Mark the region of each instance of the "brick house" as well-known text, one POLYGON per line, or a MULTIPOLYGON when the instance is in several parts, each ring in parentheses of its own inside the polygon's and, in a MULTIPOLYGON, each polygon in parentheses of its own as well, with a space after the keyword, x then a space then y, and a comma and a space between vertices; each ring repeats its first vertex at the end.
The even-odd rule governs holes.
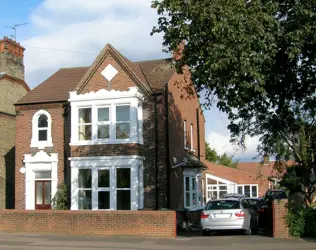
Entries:
POLYGON ((20 44, 6 37, 2 38, 0 41, 0 209, 10 208, 14 208, 14 180, 15 158, 15 140, 16 116, 14 104, 30 90, 24 80, 24 73, 23 56, 24 48, 20 46, 20 44))
POLYGON ((191 86, 188 69, 181 75, 176 74, 171 59, 131 62, 110 45, 106 45, 90 67, 62 68, 26 95, 16 103, 17 124, 15 178, 15 209, 50 209, 52 199, 56 192, 58 183, 65 182, 69 189, 70 210, 88 209, 97 210, 128 210, 195 207, 202 205, 202 172, 206 167, 204 163, 205 144, 204 135, 204 117, 197 97, 191 86), (190 90, 192 95, 188 96, 183 89, 190 90))

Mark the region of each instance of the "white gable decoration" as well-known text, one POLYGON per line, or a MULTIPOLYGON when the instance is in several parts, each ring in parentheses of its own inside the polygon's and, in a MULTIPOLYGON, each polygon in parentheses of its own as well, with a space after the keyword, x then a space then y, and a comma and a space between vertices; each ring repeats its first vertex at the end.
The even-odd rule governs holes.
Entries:
POLYGON ((100 73, 109 81, 110 81, 117 75, 118 71, 110 64, 100 73))

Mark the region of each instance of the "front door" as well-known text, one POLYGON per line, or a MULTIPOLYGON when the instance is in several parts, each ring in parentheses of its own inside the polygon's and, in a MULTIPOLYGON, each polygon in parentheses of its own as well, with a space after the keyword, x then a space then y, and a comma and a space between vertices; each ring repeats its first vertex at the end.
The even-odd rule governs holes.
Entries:
POLYGON ((50 209, 51 207, 51 181, 36 181, 35 184, 35 198, 36 196, 35 203, 35 209, 50 209))

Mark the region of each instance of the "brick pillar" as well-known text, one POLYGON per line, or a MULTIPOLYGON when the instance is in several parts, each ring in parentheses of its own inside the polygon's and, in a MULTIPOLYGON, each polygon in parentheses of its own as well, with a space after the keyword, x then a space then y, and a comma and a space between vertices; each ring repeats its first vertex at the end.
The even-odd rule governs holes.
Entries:
POLYGON ((289 234, 288 229, 285 218, 287 214, 288 210, 287 205, 288 205, 288 201, 287 199, 284 199, 280 200, 274 200, 273 203, 273 211, 272 209, 273 215, 273 237, 276 238, 289 238, 289 234))

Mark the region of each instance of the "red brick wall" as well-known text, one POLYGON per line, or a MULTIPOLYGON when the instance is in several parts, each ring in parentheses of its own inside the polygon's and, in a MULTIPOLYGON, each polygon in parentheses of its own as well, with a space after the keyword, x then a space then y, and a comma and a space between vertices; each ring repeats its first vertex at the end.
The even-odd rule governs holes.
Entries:
POLYGON ((56 233, 76 235, 98 235, 137 236, 172 237, 176 237, 176 214, 172 211, 113 211, 109 212, 103 211, 58 211, 54 210, 48 211, 41 210, 31 211, 7 210, 2 210, 0 213, 0 232, 27 232, 50 233, 56 233))
POLYGON ((276 238, 289 238, 289 234, 285 218, 287 214, 288 210, 287 206, 288 204, 288 200, 286 199, 282 199, 284 200, 274 200, 273 205, 273 237, 276 238))
POLYGON ((112 79, 111 84, 111 89, 125 91, 127 91, 129 87, 134 87, 136 86, 132 79, 128 76, 124 69, 122 69, 121 65, 113 58, 111 54, 108 54, 108 55, 98 68, 81 92, 82 93, 87 93, 93 91, 97 91, 101 89, 108 89, 108 82, 101 73, 110 63, 117 71, 118 69, 118 74, 112 79))
POLYGON ((40 151, 36 148, 30 148, 31 141, 32 135, 32 119, 34 114, 38 111, 42 109, 47 111, 51 115, 52 123, 52 134, 53 148, 46 148, 45 151, 51 153, 58 153, 58 183, 63 182, 64 178, 64 120, 63 116, 64 112, 63 104, 45 104, 41 105, 37 105, 17 106, 16 109, 17 114, 16 121, 16 157, 15 180, 15 209, 25 209, 25 175, 19 172, 20 168, 23 166, 24 154, 37 153, 35 152, 40 151))
MULTIPOLYGON (((183 75, 174 75, 169 82, 168 86, 169 118, 169 132, 170 154, 170 164, 172 164, 173 157, 176 157, 177 163, 181 163, 184 158, 185 151, 184 146, 184 120, 186 120, 187 128, 186 127, 187 135, 187 147, 190 149, 186 152, 190 152, 191 146, 190 141, 190 127, 193 123, 193 144, 195 152, 191 152, 198 157, 198 132, 200 133, 200 157, 203 161, 205 154, 205 133, 204 129, 205 122, 203 114, 202 115, 198 98, 191 84, 189 72, 185 70, 183 75), (197 112, 198 110, 199 126, 199 131, 198 129, 197 112), (191 92, 191 95, 187 94, 191 92)), ((183 186, 183 177, 182 168, 170 169, 171 193, 171 208, 184 207, 183 186)))

